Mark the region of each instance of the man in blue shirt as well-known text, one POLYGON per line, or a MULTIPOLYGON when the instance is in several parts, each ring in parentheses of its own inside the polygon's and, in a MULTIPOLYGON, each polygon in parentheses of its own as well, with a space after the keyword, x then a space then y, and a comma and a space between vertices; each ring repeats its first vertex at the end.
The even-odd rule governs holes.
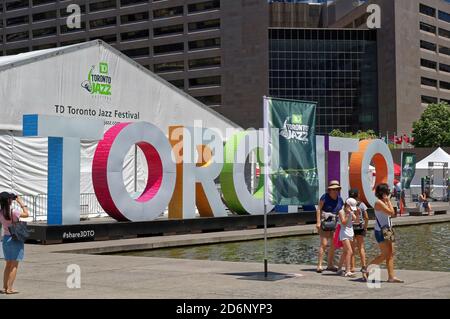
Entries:
POLYGON ((328 190, 320 199, 316 213, 316 226, 320 236, 320 245, 319 250, 317 272, 321 273, 323 270, 322 266, 323 256, 328 244, 328 239, 330 242, 330 248, 328 252, 328 261, 326 270, 337 271, 337 267, 334 266, 334 250, 333 237, 337 220, 337 215, 342 208, 344 203, 339 194, 341 187, 338 181, 334 180, 329 183, 328 190))

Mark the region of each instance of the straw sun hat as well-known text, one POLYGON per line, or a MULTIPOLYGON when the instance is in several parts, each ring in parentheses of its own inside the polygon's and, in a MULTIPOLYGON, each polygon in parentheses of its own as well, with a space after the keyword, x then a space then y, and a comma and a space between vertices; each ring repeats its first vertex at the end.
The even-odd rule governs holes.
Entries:
POLYGON ((336 189, 340 190, 341 188, 339 181, 335 180, 334 180, 330 181, 330 182, 328 186, 328 189, 336 189))

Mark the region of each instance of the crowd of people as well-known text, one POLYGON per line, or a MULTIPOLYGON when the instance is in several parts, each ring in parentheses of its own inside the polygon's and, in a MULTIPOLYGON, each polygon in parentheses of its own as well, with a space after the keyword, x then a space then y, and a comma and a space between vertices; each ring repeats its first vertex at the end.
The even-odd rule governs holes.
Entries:
POLYGON ((330 181, 327 191, 320 199, 316 213, 316 224, 320 237, 320 244, 318 258, 317 272, 321 274, 324 270, 335 272, 339 275, 352 278, 357 276, 355 268, 355 254, 359 255, 361 262, 361 272, 363 280, 368 281, 368 267, 386 262, 388 273, 388 282, 399 283, 404 282, 395 276, 394 265, 394 246, 395 238, 391 218, 397 214, 391 202, 391 193, 388 184, 380 184, 376 186, 375 194, 377 198, 374 208, 376 222, 374 228, 374 235, 380 250, 379 255, 367 263, 365 248, 365 239, 367 232, 369 219, 366 205, 360 200, 358 190, 354 189, 350 190, 348 198, 344 201, 340 195, 341 187, 338 181, 330 181), (343 248, 337 267, 334 264, 336 248, 343 248), (323 260, 325 252, 328 246, 327 267, 323 268, 323 260))

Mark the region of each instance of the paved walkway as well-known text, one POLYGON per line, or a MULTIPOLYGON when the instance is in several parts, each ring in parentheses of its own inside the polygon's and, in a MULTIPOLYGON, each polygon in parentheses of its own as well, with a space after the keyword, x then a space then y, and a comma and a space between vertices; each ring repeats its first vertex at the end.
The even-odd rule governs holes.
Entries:
MULTIPOLYGON (((121 249, 133 249, 164 245, 169 246, 189 241, 197 243, 227 239, 247 238, 261 236, 263 230, 248 230, 244 231, 143 238, 111 241, 42 246, 43 245, 26 245, 26 260, 21 263, 15 288, 21 292, 16 295, 0 295, 1 298, 189 298, 357 298, 450 298, 450 273, 421 271, 398 270, 397 275, 406 281, 404 284, 390 284, 382 281, 380 289, 369 289, 366 284, 356 279, 346 279, 331 273, 315 274, 314 266, 294 265, 270 265, 270 271, 291 275, 287 279, 268 281, 255 280, 254 273, 262 271, 262 263, 248 263, 171 259, 123 256, 91 255, 80 252, 97 252, 121 249), (77 264, 81 270, 81 289, 69 289, 66 284, 69 275, 66 271, 68 266, 77 264)), ((303 232, 310 233, 313 225, 272 229, 268 231, 275 236, 303 232)), ((413 218, 397 218, 395 223, 420 222, 425 217, 413 218)), ((449 216, 431 216, 428 222, 450 220, 449 216)), ((387 274, 383 269, 382 280, 386 280, 387 274)))

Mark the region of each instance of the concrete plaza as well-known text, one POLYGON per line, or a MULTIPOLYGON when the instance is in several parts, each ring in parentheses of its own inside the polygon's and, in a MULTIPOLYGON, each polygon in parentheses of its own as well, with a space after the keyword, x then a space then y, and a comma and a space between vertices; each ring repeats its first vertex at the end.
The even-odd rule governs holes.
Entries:
MULTIPOLYGON (((337 276, 329 271, 316 275, 314 266, 270 264, 269 270, 276 273, 287 274, 289 278, 265 281, 255 280, 255 273, 262 272, 262 263, 250 263, 192 260, 106 255, 98 255, 86 254, 159 247, 167 247, 196 244, 262 238, 263 229, 215 233, 169 236, 43 246, 27 244, 25 261, 21 263, 15 287, 21 293, 14 295, 1 294, 0 298, 180 298, 262 298, 266 299, 283 298, 428 298, 450 298, 450 272, 439 272, 399 270, 396 275, 405 280, 405 284, 391 284, 384 282, 387 278, 386 270, 382 270, 382 281, 380 289, 369 289, 367 285, 358 278, 350 279, 337 276), (81 288, 68 288, 66 283, 69 275, 66 271, 68 266, 75 264, 81 268, 81 288)), ((313 225, 299 226, 269 229, 269 236, 274 237, 314 233, 313 225)), ((441 222, 450 221, 450 216, 444 216, 398 218, 395 223, 407 223, 441 222)))

